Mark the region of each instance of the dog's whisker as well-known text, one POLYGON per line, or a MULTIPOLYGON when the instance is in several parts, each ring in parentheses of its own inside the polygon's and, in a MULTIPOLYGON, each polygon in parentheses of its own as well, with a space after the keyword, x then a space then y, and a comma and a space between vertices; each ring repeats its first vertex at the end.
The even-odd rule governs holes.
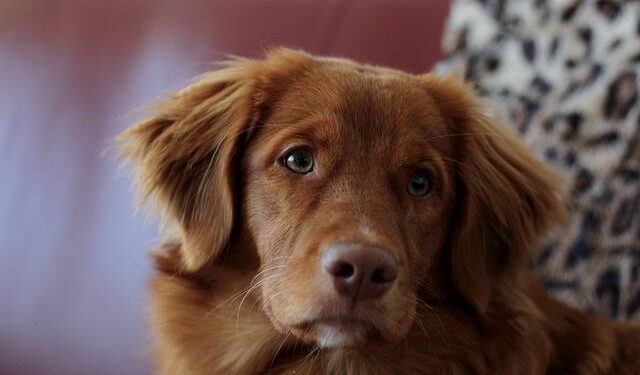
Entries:
POLYGON ((432 346, 433 344, 430 336, 423 323, 421 318, 422 318, 420 314, 413 312, 411 316, 412 321, 420 328, 429 342, 429 345, 432 346))
MULTIPOLYGON (((269 295, 267 298, 262 301, 261 301, 263 305, 269 305, 273 303, 276 299, 277 298, 285 294, 284 292, 280 291, 269 295)), ((253 307, 258 303, 261 302, 257 300, 252 304, 252 308, 253 307)))
POLYGON ((294 373, 299 370, 303 368, 309 361, 311 361, 313 365, 313 362, 315 359, 315 355, 321 350, 319 346, 316 346, 303 357, 297 361, 295 362, 300 362, 300 363, 293 372, 294 373))
MULTIPOLYGON (((264 273, 265 269, 255 275, 248 284, 247 287, 239 291, 223 301, 214 305, 206 314, 207 316, 213 314, 221 308, 227 305, 232 303, 249 291, 253 287, 255 286, 254 282, 260 275, 264 273)), ((272 270, 280 268, 280 266, 272 266, 267 270, 272 270)))
POLYGON ((291 336, 291 332, 288 332, 282 340, 281 342, 275 351, 273 356, 268 366, 267 365, 267 370, 271 369, 273 366, 285 343, 289 338, 291 336))
POLYGON ((248 291, 251 287, 251 285, 246 286, 248 287, 242 289, 235 293, 233 295, 219 303, 217 303, 207 312, 207 316, 226 306, 227 305, 232 303, 239 298, 248 291))
POLYGON ((419 313, 418 309, 421 308, 428 310, 429 314, 435 317, 441 327, 437 331, 438 334, 443 335, 446 333, 446 328, 444 323, 440 317, 448 317, 444 312, 440 311, 426 302, 420 298, 416 296, 415 298, 416 304, 416 312, 421 318, 424 317, 424 314, 419 313))
POLYGON ((264 274, 277 269, 283 268, 286 266, 282 265, 275 265, 271 266, 263 268, 258 272, 256 274, 249 283, 249 285, 251 285, 255 282, 254 281, 263 276, 264 274))
POLYGON ((279 290, 282 288, 279 287, 283 284, 286 284, 289 280, 289 278, 285 276, 280 279, 276 281, 272 289, 277 290, 278 290, 276 293, 269 294, 266 299, 262 300, 256 299, 253 303, 251 307, 251 308, 256 307, 254 306, 261 301, 262 305, 267 306, 271 304, 275 298, 284 294, 285 294, 283 290, 279 290))
POLYGON ((261 279, 260 281, 256 283, 247 290, 241 300, 239 304, 237 309, 236 320, 236 330, 238 333, 239 329, 239 323, 242 306, 247 297, 255 290, 258 288, 268 279, 282 276, 279 274, 274 274, 261 279))

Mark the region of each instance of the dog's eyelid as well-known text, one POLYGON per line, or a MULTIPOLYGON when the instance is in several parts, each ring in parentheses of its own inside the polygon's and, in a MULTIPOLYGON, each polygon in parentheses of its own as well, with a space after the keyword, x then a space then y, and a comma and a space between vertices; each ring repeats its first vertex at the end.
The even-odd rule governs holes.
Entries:
POLYGON ((316 152, 314 148, 305 144, 297 144, 293 145, 289 145, 285 147, 280 151, 276 154, 278 155, 275 159, 277 163, 281 163, 281 162, 285 161, 286 157, 292 153, 300 150, 309 152, 315 159, 316 152))
POLYGON ((407 166, 407 168, 409 175, 418 170, 424 170, 428 175, 433 189, 438 189, 438 182, 445 182, 448 170, 455 165, 451 162, 446 162, 440 155, 428 158, 407 166))
POLYGON ((284 166, 283 160, 290 153, 299 149, 308 150, 315 157, 316 153, 316 149, 311 142, 301 139, 297 139, 293 141, 278 142, 276 141, 266 143, 268 144, 264 147, 271 149, 263 155, 262 159, 264 168, 279 167, 284 166))
POLYGON ((315 153, 314 147, 311 146, 305 143, 295 143, 297 144, 286 145, 280 153, 281 157, 283 157, 295 151, 302 150, 308 151, 309 152, 313 154, 315 153))

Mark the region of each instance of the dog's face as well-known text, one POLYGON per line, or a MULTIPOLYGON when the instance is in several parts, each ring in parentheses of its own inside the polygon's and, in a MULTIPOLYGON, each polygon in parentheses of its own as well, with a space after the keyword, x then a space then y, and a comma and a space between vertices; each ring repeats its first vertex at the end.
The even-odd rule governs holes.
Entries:
POLYGON ((272 107, 270 115, 253 135, 244 151, 241 165, 243 196, 242 216, 255 243, 261 262, 261 287, 263 307, 277 326, 326 347, 360 344, 377 340, 399 340, 410 327, 415 309, 418 289, 429 275, 433 261, 446 239, 455 193, 455 169, 451 167, 454 151, 446 124, 437 106, 417 77, 381 72, 332 61, 319 61, 294 82, 272 107))
POLYGON ((481 315, 491 301, 492 286, 520 266, 534 242, 561 210, 553 186, 553 174, 533 158, 515 139, 485 118, 465 88, 454 81, 427 76, 416 76, 335 59, 317 59, 303 53, 281 50, 262 61, 241 61, 224 70, 212 73, 173 97, 157 115, 131 129, 123 136, 131 156, 140 162, 139 176, 144 195, 153 198, 169 220, 177 221, 182 230, 184 269, 195 272, 207 264, 225 262, 224 251, 259 257, 254 282, 262 308, 277 329, 324 347, 351 347, 400 341, 416 322, 425 299, 460 305, 481 315))

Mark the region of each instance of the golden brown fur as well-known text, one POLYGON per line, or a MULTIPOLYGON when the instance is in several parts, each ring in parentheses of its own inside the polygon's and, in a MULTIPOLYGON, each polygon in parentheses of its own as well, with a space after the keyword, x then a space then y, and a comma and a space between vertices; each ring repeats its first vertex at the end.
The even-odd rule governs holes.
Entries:
POLYGON ((138 181, 144 199, 151 199, 165 221, 178 229, 153 257, 158 271, 152 285, 151 306, 157 368, 163 374, 393 374, 640 374, 640 329, 629 324, 613 323, 568 307, 548 297, 523 266, 541 236, 564 216, 556 175, 532 156, 512 135, 486 117, 468 89, 452 79, 411 75, 389 69, 361 65, 345 60, 313 57, 299 51, 275 50, 263 60, 234 60, 226 68, 206 74, 162 104, 153 116, 123 133, 120 139, 129 158, 137 163, 138 181), (339 239, 381 244, 397 261, 399 272, 393 287, 381 298, 347 305, 333 295, 318 265, 322 249, 339 239), (293 175, 279 164, 284 152, 301 144, 313 151, 317 167, 311 175, 293 175), (415 168, 427 169, 434 185, 427 196, 418 198, 406 195, 405 185, 415 168), (351 329, 326 328, 318 322, 347 317, 358 318, 351 329))

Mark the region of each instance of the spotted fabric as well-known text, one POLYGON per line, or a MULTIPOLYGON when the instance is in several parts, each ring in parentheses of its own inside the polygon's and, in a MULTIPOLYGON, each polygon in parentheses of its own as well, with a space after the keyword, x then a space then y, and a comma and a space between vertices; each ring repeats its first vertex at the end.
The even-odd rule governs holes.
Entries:
POLYGON ((638 100, 640 65, 640 2, 569 0, 454 0, 443 43, 447 56, 437 67, 437 72, 460 75, 473 84, 478 94, 494 104, 494 115, 502 122, 514 127, 534 152, 563 173, 570 192, 567 205, 571 211, 568 226, 554 232, 540 249, 532 265, 553 294, 571 304, 601 314, 619 318, 640 318, 640 105, 638 100))

